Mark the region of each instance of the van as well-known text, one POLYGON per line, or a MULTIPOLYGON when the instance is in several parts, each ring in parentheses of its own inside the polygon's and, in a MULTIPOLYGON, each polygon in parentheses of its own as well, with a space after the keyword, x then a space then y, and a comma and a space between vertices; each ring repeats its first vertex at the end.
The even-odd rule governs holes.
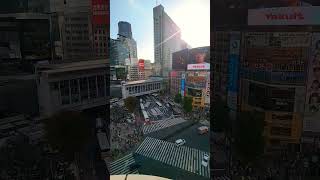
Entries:
POLYGON ((198 128, 198 133, 200 134, 204 134, 208 133, 209 129, 207 126, 202 126, 198 128))

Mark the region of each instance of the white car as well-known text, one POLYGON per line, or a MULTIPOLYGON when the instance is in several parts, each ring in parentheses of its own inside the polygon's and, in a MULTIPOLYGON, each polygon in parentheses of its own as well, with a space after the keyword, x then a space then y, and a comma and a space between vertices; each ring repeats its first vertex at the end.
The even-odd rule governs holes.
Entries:
POLYGON ((205 154, 204 154, 201 164, 202 166, 207 167, 208 165, 209 159, 209 155, 205 154))
POLYGON ((181 146, 185 144, 187 142, 183 139, 179 139, 175 141, 175 143, 177 146, 181 146))

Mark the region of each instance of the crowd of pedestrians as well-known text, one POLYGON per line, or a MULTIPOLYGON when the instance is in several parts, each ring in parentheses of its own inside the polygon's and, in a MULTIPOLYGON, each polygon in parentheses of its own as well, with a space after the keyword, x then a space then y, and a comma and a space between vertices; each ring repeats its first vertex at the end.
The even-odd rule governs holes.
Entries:
POLYGON ((132 150, 142 141, 143 135, 140 128, 136 125, 138 124, 128 122, 127 119, 131 119, 132 121, 130 122, 133 122, 133 118, 132 116, 124 107, 120 106, 115 106, 110 109, 111 117, 111 122, 110 126, 111 134, 111 144, 112 158, 115 159, 120 155, 126 154, 127 153, 132 150))

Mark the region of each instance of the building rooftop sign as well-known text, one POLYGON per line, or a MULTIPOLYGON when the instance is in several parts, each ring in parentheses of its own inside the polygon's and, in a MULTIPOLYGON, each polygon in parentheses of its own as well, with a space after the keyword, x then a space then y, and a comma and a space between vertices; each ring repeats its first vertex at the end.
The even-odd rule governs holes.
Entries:
POLYGON ((256 9, 252 9, 248 10, 248 25, 320 25, 320 12, 320 6, 312 6, 308 7, 282 7, 272 8, 256 9))
POLYGON ((208 63, 202 63, 200 64, 188 64, 187 66, 187 70, 210 70, 210 64, 208 63))

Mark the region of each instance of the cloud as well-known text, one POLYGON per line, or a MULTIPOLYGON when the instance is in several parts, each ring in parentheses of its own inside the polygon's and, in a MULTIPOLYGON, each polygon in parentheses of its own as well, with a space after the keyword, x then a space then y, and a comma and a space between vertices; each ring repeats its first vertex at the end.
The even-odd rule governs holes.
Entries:
POLYGON ((135 4, 135 0, 128 0, 128 1, 130 5, 134 5, 135 4))

